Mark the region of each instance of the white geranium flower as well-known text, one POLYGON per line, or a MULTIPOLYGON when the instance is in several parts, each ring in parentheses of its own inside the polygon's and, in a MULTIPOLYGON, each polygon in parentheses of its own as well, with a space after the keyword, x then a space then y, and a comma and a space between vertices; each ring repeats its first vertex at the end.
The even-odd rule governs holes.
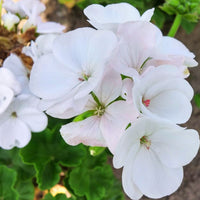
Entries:
POLYGON ((3 64, 3 67, 9 69, 15 76, 18 82, 19 83, 22 90, 21 93, 30 93, 28 84, 29 82, 29 76, 30 72, 24 65, 19 57, 14 54, 12 54, 8 57, 7 57, 3 64))
POLYGON ((30 78, 30 88, 33 93, 44 100, 50 105, 60 104, 64 104, 63 112, 73 107, 79 107, 74 104, 74 100, 79 100, 88 96, 89 93, 95 88, 102 78, 106 62, 117 42, 116 36, 111 31, 98 31, 91 28, 80 28, 57 37, 54 41, 52 46, 53 52, 42 56, 36 63, 34 63, 30 78))
POLYGON ((7 13, 5 13, 2 17, 3 24, 9 31, 13 29, 14 25, 18 23, 20 21, 19 17, 16 16, 16 15, 9 12, 7 13))
POLYGON ((16 146, 17 147, 21 148, 27 145, 31 138, 31 132, 39 132, 45 129, 47 125, 47 118, 45 114, 38 110, 37 105, 38 107, 39 100, 32 96, 25 95, 21 95, 17 97, 16 97, 4 113, 0 114, 0 146, 4 149, 10 149, 16 146))
POLYGON ((188 72, 187 72, 186 68, 189 67, 197 66, 198 63, 194 60, 194 54, 189 51, 181 42, 173 38, 169 37, 163 36, 160 30, 154 25, 148 22, 136 22, 132 23, 128 23, 121 25, 118 30, 118 36, 120 40, 118 45, 113 54, 110 64, 113 68, 117 70, 124 75, 131 76, 136 74, 136 70, 140 74, 150 66, 157 66, 165 64, 174 65, 179 68, 181 77, 186 77, 188 72))
POLYGON ((53 42, 58 35, 56 34, 44 34, 46 35, 41 35, 38 37, 37 38, 35 42, 33 41, 31 41, 31 45, 23 48, 22 52, 28 56, 30 56, 33 60, 35 62, 42 56, 49 53, 52 53, 53 51, 52 47, 53 43, 53 42))
POLYGON ((136 200, 141 198, 143 194, 150 198, 160 198, 169 195, 177 190, 181 183, 183 178, 183 166, 187 165, 196 155, 199 148, 199 136, 197 131, 191 129, 187 130, 176 125, 147 118, 141 118, 132 124, 132 126, 126 130, 126 132, 122 137, 118 145, 114 154, 113 163, 115 168, 119 168, 123 167, 122 179, 123 187, 127 195, 132 199, 136 200))
POLYGON ((11 0, 4 0, 3 3, 3 8, 7 10, 5 11, 11 12, 13 14, 18 14, 22 17, 25 17, 25 13, 24 12, 20 6, 19 1, 15 2, 17 1, 11 0))
POLYGON ((0 114, 4 112, 12 101, 15 95, 17 95, 21 90, 20 84, 19 84, 14 75, 11 71, 5 68, 0 68, 0 114))
POLYGON ((110 4, 104 7, 104 6, 96 4, 91 5, 84 9, 84 13, 88 18, 89 23, 95 27, 95 28, 100 29, 113 30, 111 31, 117 32, 118 26, 123 23, 127 22, 136 21, 150 21, 152 16, 154 12, 154 8, 147 10, 141 17, 139 12, 136 8, 131 5, 127 3, 119 3, 115 4, 110 4))
POLYGON ((165 65, 167 66, 161 66, 153 68, 143 75, 140 80, 135 81, 132 93, 133 95, 134 102, 139 111, 144 115, 151 117, 162 118, 170 121, 177 124, 185 123, 190 117, 192 111, 192 107, 190 102, 193 96, 193 90, 187 81, 183 79, 177 75, 179 72, 175 66, 171 66, 165 65))
POLYGON ((121 136, 124 132, 129 123, 133 121, 137 118, 138 114, 136 110, 133 105, 121 100, 113 102, 115 100, 120 96, 122 88, 122 82, 120 74, 112 71, 108 71, 104 77, 99 87, 94 90, 94 92, 98 100, 94 100, 94 97, 89 100, 85 107, 85 110, 93 111, 94 115, 89 117, 82 121, 78 122, 73 122, 63 126, 60 131, 62 136, 66 142, 71 145, 76 145, 82 143, 86 145, 95 146, 107 146, 113 152, 121 136))

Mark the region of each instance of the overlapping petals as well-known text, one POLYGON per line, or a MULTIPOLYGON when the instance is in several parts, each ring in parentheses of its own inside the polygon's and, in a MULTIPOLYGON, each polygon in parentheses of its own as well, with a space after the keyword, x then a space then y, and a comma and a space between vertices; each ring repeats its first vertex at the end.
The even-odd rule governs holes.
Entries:
POLYGON ((117 72, 107 71, 100 85, 94 92, 98 100, 96 103, 95 99, 90 98, 88 102, 85 107, 86 111, 87 110, 93 111, 94 116, 89 117, 83 121, 77 122, 73 122, 69 124, 65 125, 61 128, 61 134, 66 142, 72 145, 82 143, 93 146, 97 144, 97 142, 94 142, 94 128, 96 128, 95 134, 98 134, 98 138, 99 144, 96 146, 108 146, 111 151, 113 152, 121 136, 124 132, 129 123, 133 121, 137 118, 138 114, 133 105, 129 104, 125 101, 121 100, 113 102, 115 100, 120 96, 122 87, 122 81, 120 76, 117 72), (83 127, 82 131, 79 130, 83 127))
POLYGON ((115 167, 118 168, 124 166, 123 173, 123 184, 127 193, 134 199, 139 199, 142 193, 143 194, 151 198, 160 198, 170 194, 177 190, 182 181, 183 175, 183 171, 182 167, 190 162, 196 155, 199 148, 199 137, 197 131, 193 130, 186 130, 178 126, 159 120, 159 121, 147 118, 142 118, 133 123, 131 126, 122 137, 114 154, 114 158, 113 162, 115 167))
POLYGON ((119 25, 126 22, 137 21, 150 21, 152 16, 154 12, 154 8, 146 11, 141 17, 140 14, 138 10, 134 7, 127 3, 118 3, 116 4, 111 4, 104 7, 104 6, 96 4, 93 4, 84 9, 84 13, 88 18, 89 23, 95 27, 95 28, 103 30, 111 30, 115 32, 116 32, 119 25))
MULTIPOLYGON (((30 88, 33 93, 42 99, 47 100, 53 104, 61 103, 64 101, 72 102, 80 99, 87 98, 88 95, 97 85, 101 81, 107 60, 116 43, 116 38, 114 34, 108 31, 99 31, 89 28, 82 28, 67 33, 57 37, 54 41, 52 46, 53 52, 43 56, 34 64, 30 79, 30 88), (47 66, 46 63, 50 63, 47 66)), ((63 109, 63 113, 68 109, 70 109, 74 106, 70 103, 63 109)))

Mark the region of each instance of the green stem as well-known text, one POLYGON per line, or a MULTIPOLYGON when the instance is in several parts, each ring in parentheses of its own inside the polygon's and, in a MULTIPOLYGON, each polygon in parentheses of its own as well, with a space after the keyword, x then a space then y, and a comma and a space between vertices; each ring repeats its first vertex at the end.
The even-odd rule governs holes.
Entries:
POLYGON ((182 19, 182 15, 177 14, 174 21, 172 26, 168 34, 168 36, 173 37, 174 37, 181 23, 182 19))

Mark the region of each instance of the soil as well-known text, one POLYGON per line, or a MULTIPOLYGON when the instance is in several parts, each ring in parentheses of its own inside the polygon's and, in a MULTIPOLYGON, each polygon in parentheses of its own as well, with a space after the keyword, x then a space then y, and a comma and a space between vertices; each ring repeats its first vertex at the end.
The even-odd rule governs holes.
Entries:
MULTIPOLYGON (((160 200, 200 200, 200 152, 196 157, 188 166, 184 167, 184 178, 181 187, 173 194, 168 197, 163 198, 160 200)), ((49 20, 59 22, 67 26, 67 30, 72 30, 81 27, 90 26, 86 18, 83 13, 79 8, 75 7, 73 9, 69 9, 62 5, 58 4, 56 0, 42 0, 46 3, 47 9, 43 17, 49 20)), ((183 42, 189 49, 191 51, 196 55, 196 59, 200 64, 200 22, 191 34, 186 34, 184 30, 180 29, 177 34, 176 38, 183 42)), ((196 129, 200 134, 200 109, 192 101, 193 107, 193 112, 191 117, 188 123, 183 126, 190 128, 196 129)), ((194 89, 195 93, 200 93, 200 72, 199 67, 191 68, 190 69, 191 74, 188 80, 194 89)), ((121 170, 114 170, 116 175, 120 179, 121 177, 121 170)), ((144 197, 140 200, 149 200, 149 198, 144 197)), ((125 200, 129 200, 128 196, 125 200)))

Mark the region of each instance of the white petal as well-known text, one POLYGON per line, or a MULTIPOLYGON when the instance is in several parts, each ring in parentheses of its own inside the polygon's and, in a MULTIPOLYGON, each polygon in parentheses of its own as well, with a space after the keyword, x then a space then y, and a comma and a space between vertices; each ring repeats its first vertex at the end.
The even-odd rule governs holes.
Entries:
POLYGON ((89 117, 82 121, 69 123, 69 124, 62 126, 60 130, 62 136, 66 143, 70 144, 71 145, 77 145, 81 143, 91 146, 104 146, 106 145, 99 127, 100 123, 100 118, 99 118, 95 116, 91 116, 93 117, 89 117))
POLYGON ((15 100, 13 104, 13 112, 16 112, 17 116, 17 118, 24 122, 27 126, 33 132, 39 132, 45 129, 47 125, 47 116, 41 111, 38 108, 39 99, 38 99, 33 96, 24 95, 20 95, 15 100))
POLYGON ((129 78, 125 78, 123 81, 122 92, 121 97, 125 99, 127 103, 132 103, 133 101, 132 95, 133 81, 129 78))
POLYGON ((100 127, 108 147, 111 151, 113 153, 120 139, 125 131, 125 130, 129 123, 135 121, 138 115, 138 113, 132 104, 128 104, 124 101, 116 101, 107 107, 105 112, 101 118, 101 122, 100 127))
POLYGON ((128 158, 129 162, 128 164, 124 166, 122 173, 122 185, 125 192, 130 198, 136 200, 140 199, 143 195, 136 185, 135 184, 132 179, 132 177, 134 173, 134 171, 132 169, 132 165, 134 157, 134 154, 129 154, 130 156, 128 158))
POLYGON ((27 87, 29 79, 28 81, 28 71, 25 67, 20 58, 14 54, 12 54, 4 61, 3 66, 4 67, 10 70, 15 75, 17 80, 19 81, 22 88, 25 89, 23 88, 27 87))
MULTIPOLYGON (((138 22, 131 23, 131 22, 120 25, 118 30, 118 34, 120 41, 118 48, 114 51, 111 62, 111 65, 119 71, 125 70, 127 68, 131 68, 136 70, 140 73, 140 69, 143 64, 148 58, 153 57, 153 51, 156 45, 160 40, 162 38, 162 34, 160 30, 154 25, 148 22, 142 21, 138 22), (133 36, 134 33, 134 38, 133 36)), ((126 73, 125 75, 130 76, 130 75, 126 73)))
POLYGON ((27 145, 31 138, 31 132, 27 126, 21 120, 14 118, 12 118, 0 125, 0 146, 4 149, 11 149, 16 146, 17 147, 21 148, 27 145))
MULTIPOLYGON (((78 115, 86 111, 85 106, 88 100, 88 96, 86 97, 78 100, 68 99, 70 98, 65 98, 61 101, 57 101, 46 110, 46 113, 53 117, 58 118, 64 119, 68 119, 78 115)), ((43 104, 45 104, 45 101, 43 101, 43 104)))
POLYGON ((69 70, 52 55, 54 54, 49 54, 41 57, 33 66, 33 68, 31 72, 30 81, 30 90, 36 95, 43 98, 48 99, 55 99, 62 96, 67 94, 78 82, 78 77, 75 76, 75 75, 68 71, 69 70))
MULTIPOLYGON (((196 155, 198 151, 199 147, 199 136, 196 130, 185 130, 180 128, 179 130, 174 129, 176 130, 171 129, 171 130, 166 129, 164 130, 159 130, 156 132, 151 136, 148 138, 150 139, 152 144, 151 147, 153 150, 157 155, 163 164, 171 168, 177 168, 185 165, 189 163, 196 155)), ((169 127, 170 129, 170 124, 169 127)))
POLYGON ((149 110, 154 114, 155 114, 159 117, 172 121, 172 122, 180 124, 181 123, 185 123, 190 118, 192 111, 192 107, 190 102, 185 95, 176 90, 172 90, 170 91, 162 92, 150 100, 150 105, 148 106, 148 110, 149 110))
POLYGON ((29 127, 32 132, 38 132, 42 131, 46 128, 48 119, 47 120, 47 116, 43 113, 39 111, 36 109, 31 108, 27 108, 23 110, 22 109, 19 113, 18 111, 19 120, 20 119, 25 123, 26 123, 28 127, 29 127))
POLYGON ((37 30, 36 28, 37 33, 43 34, 52 33, 62 33, 66 27, 58 23, 54 22, 45 22, 37 24, 37 30))
POLYGON ((0 68, 0 84, 2 84, 12 89, 15 93, 16 94, 18 94, 21 90, 21 88, 19 82, 17 81, 15 76, 14 75, 9 69, 5 68, 0 68))
POLYGON ((122 136, 114 152, 113 164, 115 168, 120 168, 125 165, 126 162, 130 162, 129 161, 127 158, 131 151, 133 155, 132 157, 134 158, 134 156, 137 152, 140 146, 140 138, 142 138, 145 134, 147 129, 149 133, 153 132, 155 128, 153 126, 151 127, 149 126, 148 119, 144 117, 145 118, 140 118, 138 119, 134 122, 131 125, 122 136))
POLYGON ((180 168, 171 169, 164 166, 160 161, 153 151, 149 150, 144 146, 141 146, 140 150, 137 155, 135 161, 134 161, 132 170, 134 174, 133 175, 133 180, 137 186, 143 194, 150 198, 160 198, 171 194, 177 190, 181 183, 183 178, 183 171, 182 167, 180 168))
POLYGON ((96 31, 94 29, 90 28, 80 28, 73 31, 70 31, 61 35, 54 40, 53 49, 54 54, 60 62, 61 62, 65 65, 72 70, 78 71, 79 72, 81 68, 82 70, 82 65, 84 65, 86 61, 86 53, 87 55, 89 41, 96 31))
POLYGON ((107 105, 113 101, 120 96, 122 88, 122 83, 121 76, 119 73, 112 70, 107 70, 103 77, 103 78, 99 87, 94 90, 94 92, 98 98, 100 102, 104 104, 105 105, 107 105))
POLYGON ((157 57, 164 56, 171 58, 175 63, 180 62, 177 64, 181 65, 184 64, 189 67, 193 67, 198 65, 198 64, 194 59, 195 55, 189 51, 183 43, 174 38, 168 37, 169 36, 164 36, 156 48, 157 56, 157 57), (172 56, 176 56, 174 60, 172 56), (177 59, 177 56, 179 56, 179 59, 177 59))
POLYGON ((14 96, 14 92, 9 88, 3 85, 0 85, 0 114, 1 114, 5 111, 12 101, 12 100, 14 96))
POLYGON ((152 9, 150 9, 144 12, 140 19, 140 20, 145 21, 150 21, 154 13, 154 9, 155 10, 153 7, 152 9))

